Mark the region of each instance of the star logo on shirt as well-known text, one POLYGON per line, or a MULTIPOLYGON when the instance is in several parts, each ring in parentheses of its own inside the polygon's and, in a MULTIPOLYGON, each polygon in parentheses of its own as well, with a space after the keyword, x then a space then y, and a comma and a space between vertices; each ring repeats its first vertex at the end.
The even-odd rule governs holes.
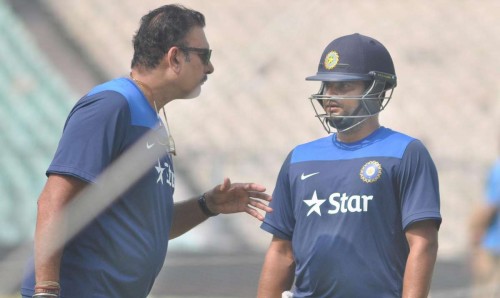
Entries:
POLYGON ((158 177, 157 181, 156 181, 157 183, 161 181, 162 185, 163 183, 163 173, 165 169, 165 168, 161 166, 160 161, 158 158, 158 165, 154 167, 157 171, 159 176, 158 177))
POLYGON ((320 207, 326 200, 327 199, 318 199, 316 191, 314 191, 314 193, 311 199, 307 200, 303 200, 305 204, 307 204, 310 208, 307 214, 308 217, 312 212, 316 212, 316 213, 321 216, 321 212, 320 207))

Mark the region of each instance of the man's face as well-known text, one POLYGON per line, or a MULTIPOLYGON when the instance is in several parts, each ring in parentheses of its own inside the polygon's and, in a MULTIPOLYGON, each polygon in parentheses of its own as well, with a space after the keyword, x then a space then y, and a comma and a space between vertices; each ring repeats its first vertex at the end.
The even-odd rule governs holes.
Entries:
MULTIPOLYGON (((365 89, 365 82, 361 81, 346 81, 342 82, 324 82, 324 95, 332 96, 337 97, 360 97, 364 93, 365 89)), ((360 103, 360 100, 356 99, 335 99, 333 100, 322 100, 322 105, 325 111, 328 115, 335 116, 351 116, 360 103)))
MULTIPOLYGON (((204 55, 200 51, 192 50, 187 50, 183 51, 181 50, 179 55, 182 60, 183 66, 179 84, 185 95, 184 98, 193 98, 199 95, 201 91, 201 86, 207 79, 208 74, 213 73, 214 68, 211 62, 206 60, 204 55)), ((187 35, 185 39, 186 48, 209 49, 209 45, 202 27, 194 27, 187 35)))

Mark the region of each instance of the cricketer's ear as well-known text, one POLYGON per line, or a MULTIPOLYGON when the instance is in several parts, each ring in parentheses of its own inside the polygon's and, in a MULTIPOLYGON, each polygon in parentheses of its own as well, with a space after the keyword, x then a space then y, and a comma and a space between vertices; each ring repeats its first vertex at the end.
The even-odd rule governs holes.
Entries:
POLYGON ((168 51, 165 55, 163 59, 164 59, 168 66, 174 70, 177 74, 180 70, 182 65, 182 59, 181 55, 183 55, 182 51, 177 47, 173 46, 168 51))

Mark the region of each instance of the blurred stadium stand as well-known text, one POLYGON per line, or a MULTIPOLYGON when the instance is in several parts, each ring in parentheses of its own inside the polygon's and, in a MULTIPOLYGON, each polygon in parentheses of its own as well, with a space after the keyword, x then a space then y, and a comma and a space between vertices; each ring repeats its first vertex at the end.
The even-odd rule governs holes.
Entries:
POLYGON ((2 154, 0 156, 0 197, 0 246, 4 249, 19 244, 22 240, 31 239, 34 228, 33 224, 37 197, 43 185, 46 167, 53 154, 66 117, 71 107, 74 94, 62 78, 46 60, 23 25, 4 1, 0 1, 0 121, 1 132, 0 137, 2 154))
MULTIPOLYGON (((167 106, 167 115, 179 151, 175 161, 177 176, 176 200, 200 193, 228 176, 234 181, 256 181, 272 188, 281 163, 295 145, 325 135, 307 99, 320 86, 304 80, 305 76, 313 74, 324 46, 335 37, 355 32, 373 36, 386 45, 393 56, 399 80, 393 99, 381 116, 384 125, 420 138, 428 147, 436 162, 440 176, 443 221, 440 234, 440 253, 433 286, 433 291, 467 286, 467 221, 475 203, 482 199, 484 175, 489 164, 498 154, 500 107, 500 71, 498 23, 500 0, 416 0, 398 1, 326 0, 268 1, 216 1, 186 0, 178 2, 203 12, 207 19, 206 33, 212 49, 215 72, 209 78, 200 97, 194 100, 174 102, 167 106)), ((128 75, 132 52, 131 39, 143 14, 163 3, 152 0, 135 1, 131 0, 0 0, 0 121, 1 125, 0 214, 0 247, 10 248, 30 240, 33 228, 37 196, 45 180, 43 174, 53 153, 67 113, 74 102, 94 84, 114 77, 128 75)), ((160 296, 166 293, 179 296, 252 297, 269 236, 259 230, 258 223, 247 215, 216 217, 173 243, 163 272, 152 293, 160 296), (221 266, 204 263, 208 254, 216 260, 234 260, 233 265, 221 266), (207 285, 218 284, 218 291, 207 285)))
POLYGON ((0 277, 3 285, 12 285, 9 289, 2 288, 1 290, 10 291, 17 288, 18 280, 14 280, 22 270, 30 253, 36 213, 36 199, 43 186, 45 170, 53 154, 66 117, 72 105, 72 100, 75 96, 62 77, 48 61, 39 49, 26 28, 5 1, 0 1, 0 141, 1 146, 0 165, 0 255, 0 277))

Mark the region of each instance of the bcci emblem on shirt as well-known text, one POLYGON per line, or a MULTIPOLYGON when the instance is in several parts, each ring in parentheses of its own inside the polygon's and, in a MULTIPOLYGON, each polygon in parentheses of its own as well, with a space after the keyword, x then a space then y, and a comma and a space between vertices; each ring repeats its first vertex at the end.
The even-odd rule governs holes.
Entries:
POLYGON ((360 172, 360 177, 364 182, 368 183, 372 183, 377 181, 380 177, 382 173, 382 168, 380 163, 376 161, 370 161, 366 163, 365 163, 361 169, 360 172))

